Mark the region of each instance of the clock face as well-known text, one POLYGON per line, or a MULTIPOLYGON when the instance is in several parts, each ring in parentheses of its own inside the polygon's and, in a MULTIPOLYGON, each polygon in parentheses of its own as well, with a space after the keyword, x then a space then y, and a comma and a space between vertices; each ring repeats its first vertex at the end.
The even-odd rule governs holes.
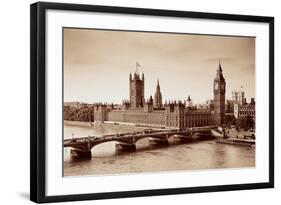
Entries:
POLYGON ((223 84, 221 84, 221 89, 224 90, 225 89, 225 85, 223 84))
POLYGON ((215 83, 215 90, 218 90, 219 85, 217 84, 219 83, 215 83))

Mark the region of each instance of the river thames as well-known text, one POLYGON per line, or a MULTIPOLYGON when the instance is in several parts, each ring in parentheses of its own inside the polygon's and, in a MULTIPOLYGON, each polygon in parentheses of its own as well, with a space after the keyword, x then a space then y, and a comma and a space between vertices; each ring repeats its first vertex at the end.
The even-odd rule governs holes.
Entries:
MULTIPOLYGON (((91 175, 131 173, 152 172, 187 170, 214 169, 253 167, 255 166, 255 149, 248 147, 215 143, 215 140, 208 140, 204 141, 196 138, 193 142, 185 143, 176 143, 172 136, 169 140, 170 145, 162 147, 153 147, 149 145, 148 139, 142 139, 136 143, 137 150, 133 152, 117 152, 115 149, 115 142, 109 142, 97 145, 92 150, 92 159, 79 159, 71 157, 70 152, 70 148, 64 148, 64 176, 72 176, 91 175)), ((88 123, 78 122, 72 122, 64 121, 64 139, 68 139, 72 137, 83 137, 91 135, 99 135, 130 132, 143 130, 144 128, 132 126, 107 124, 90 126, 88 123)))

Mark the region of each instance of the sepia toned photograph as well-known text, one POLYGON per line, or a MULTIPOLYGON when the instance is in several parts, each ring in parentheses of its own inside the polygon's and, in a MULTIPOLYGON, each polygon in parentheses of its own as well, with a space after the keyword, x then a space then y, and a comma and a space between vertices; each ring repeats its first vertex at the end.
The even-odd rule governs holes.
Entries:
POLYGON ((255 167, 255 121, 255 89, 255 37, 249 36, 231 36, 181 33, 167 33, 140 31, 130 31, 72 28, 64 27, 63 32, 63 165, 63 176, 87 176, 145 173, 158 172, 170 172, 221 169, 239 169, 255 167))

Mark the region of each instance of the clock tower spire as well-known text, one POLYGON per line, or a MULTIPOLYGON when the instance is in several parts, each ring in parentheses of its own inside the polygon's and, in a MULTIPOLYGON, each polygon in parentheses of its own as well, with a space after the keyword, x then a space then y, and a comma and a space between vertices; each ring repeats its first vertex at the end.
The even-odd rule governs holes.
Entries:
POLYGON ((223 126, 225 118, 225 97, 226 85, 225 80, 222 73, 222 69, 220 61, 219 62, 219 63, 216 76, 214 80, 214 124, 217 126, 223 126))

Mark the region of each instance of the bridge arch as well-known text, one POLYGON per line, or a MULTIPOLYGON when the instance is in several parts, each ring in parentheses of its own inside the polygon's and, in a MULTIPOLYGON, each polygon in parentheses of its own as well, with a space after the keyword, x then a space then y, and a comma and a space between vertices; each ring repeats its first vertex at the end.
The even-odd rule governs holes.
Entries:
POLYGON ((201 127, 203 128, 199 127, 198 128, 182 130, 170 130, 158 132, 145 133, 125 134, 127 135, 122 134, 118 135, 109 135, 98 138, 94 136, 93 137, 89 137, 74 139, 69 139, 64 141, 64 147, 71 147, 75 149, 80 152, 91 152, 92 150, 95 146, 109 142, 117 142, 118 146, 131 148, 129 147, 135 147, 137 142, 143 139, 148 138, 160 139, 159 141, 164 140, 162 141, 167 141, 172 137, 176 135, 178 135, 181 140, 185 140, 189 137, 191 133, 196 133, 207 134, 211 132, 212 127, 201 127))

